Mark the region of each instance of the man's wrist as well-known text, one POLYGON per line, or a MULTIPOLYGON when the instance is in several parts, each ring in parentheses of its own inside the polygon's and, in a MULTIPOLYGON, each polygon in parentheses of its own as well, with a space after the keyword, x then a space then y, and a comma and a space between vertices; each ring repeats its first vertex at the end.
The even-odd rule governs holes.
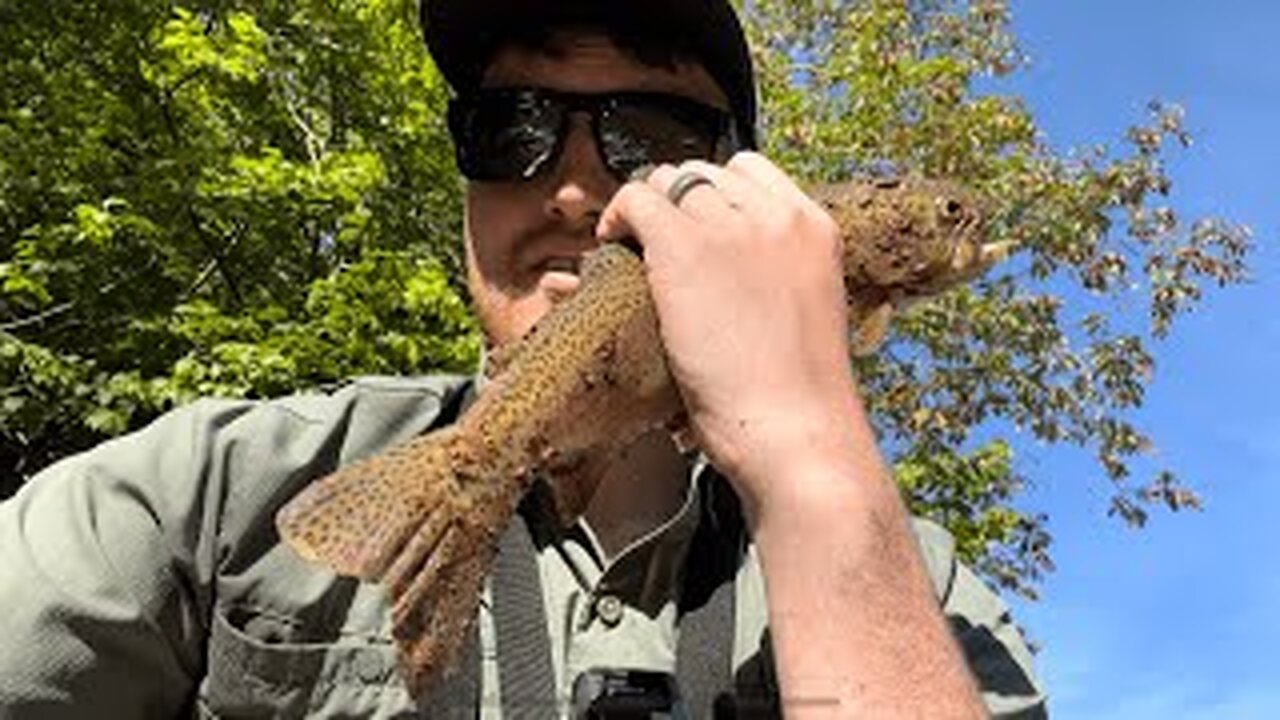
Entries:
POLYGON ((735 473, 736 484, 749 513, 776 514, 783 518, 807 515, 831 506, 856 501, 861 494, 893 490, 873 436, 855 397, 835 410, 822 414, 815 413, 790 421, 773 417, 755 427, 749 427, 751 452, 744 454, 740 466, 728 470, 735 473))
POLYGON ((871 717, 980 717, 983 713, 973 681, 941 615, 904 507, 893 484, 883 471, 859 478, 859 470, 812 466, 802 472, 811 475, 770 496, 755 516, 754 539, 766 585, 782 693, 796 702, 789 708, 804 717, 843 717, 862 714, 871 717))
POLYGON ((773 535, 787 537, 793 542, 806 537, 828 537, 848 531, 865 532, 868 527, 881 526, 885 518, 906 518, 896 490, 876 456, 868 458, 851 454, 845 457, 809 458, 781 469, 755 498, 750 510, 756 542, 767 544, 773 535))

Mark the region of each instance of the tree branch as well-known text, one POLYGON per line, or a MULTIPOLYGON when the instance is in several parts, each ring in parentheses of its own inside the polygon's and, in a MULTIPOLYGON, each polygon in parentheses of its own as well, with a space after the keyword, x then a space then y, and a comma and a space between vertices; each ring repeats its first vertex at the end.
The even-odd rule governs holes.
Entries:
MULTIPOLYGON (((212 257, 218 271, 231 293, 234 303, 238 306, 243 306, 243 297, 239 290, 238 283, 227 268, 225 258, 217 243, 205 230, 193 206, 189 203, 184 204, 185 215, 193 231, 212 257)), ((160 105, 165 124, 171 139, 177 146, 186 147, 171 112, 170 106, 173 96, 170 91, 160 88, 162 94, 160 105)))
POLYGON ((35 315, 0 324, 0 332, 9 333, 29 326, 41 324, 56 317, 64 314, 75 308, 77 303, 73 300, 65 302, 35 315))

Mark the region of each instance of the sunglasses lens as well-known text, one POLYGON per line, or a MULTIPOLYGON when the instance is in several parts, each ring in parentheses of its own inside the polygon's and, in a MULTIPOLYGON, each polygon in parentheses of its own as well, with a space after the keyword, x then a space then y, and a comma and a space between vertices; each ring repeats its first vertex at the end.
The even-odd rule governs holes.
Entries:
POLYGON ((600 118, 600 143, 609 167, 618 177, 626 177, 645 164, 676 163, 690 159, 714 160, 722 125, 714 110, 681 101, 677 98, 650 99, 620 101, 600 118))
POLYGON ((448 119, 462 173, 471 180, 490 181, 528 180, 556 160, 569 113, 583 111, 592 115, 600 151, 611 173, 624 180, 641 165, 696 159, 718 160, 716 153, 729 121, 726 113, 682 97, 649 93, 629 93, 606 95, 578 95, 531 89, 492 89, 450 104, 448 119))
POLYGON ((555 153, 563 112, 559 106, 534 93, 512 91, 486 93, 450 109, 450 125, 457 145, 461 169, 468 178, 475 180, 511 180, 532 178, 555 153))

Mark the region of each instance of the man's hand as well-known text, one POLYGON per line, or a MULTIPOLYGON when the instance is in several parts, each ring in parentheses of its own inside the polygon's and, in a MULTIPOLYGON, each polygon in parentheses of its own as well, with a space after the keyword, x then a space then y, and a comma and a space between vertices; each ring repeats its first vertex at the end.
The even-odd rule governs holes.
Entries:
POLYGON ((881 461, 850 370, 839 229, 781 170, 760 155, 742 152, 723 168, 700 162, 658 168, 644 181, 625 185, 605 208, 596 233, 607 240, 635 237, 643 247, 664 346, 698 442, 742 498, 766 581, 771 631, 786 716, 977 718, 984 714, 968 672, 938 608, 897 492, 881 461), (691 170, 713 181, 691 189, 676 206, 667 194, 675 179, 691 170))
POLYGON ((833 426, 831 418, 853 418, 859 406, 850 367, 839 230, 833 220, 786 175, 761 155, 741 152, 725 168, 698 161, 657 168, 645 181, 625 185, 604 210, 597 233, 606 239, 636 238, 644 247, 646 265, 673 376, 680 387, 693 431, 712 462, 731 479, 752 516, 771 502, 766 496, 781 490, 782 462, 834 451, 847 440, 848 427, 833 426), (698 172, 713 181, 690 190, 677 207, 667 198, 667 188, 685 171, 698 172))

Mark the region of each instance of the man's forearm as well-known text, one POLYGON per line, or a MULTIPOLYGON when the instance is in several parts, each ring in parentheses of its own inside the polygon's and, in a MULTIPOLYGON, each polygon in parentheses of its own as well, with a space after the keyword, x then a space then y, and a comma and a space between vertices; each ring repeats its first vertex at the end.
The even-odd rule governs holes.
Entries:
POLYGON ((778 478, 785 485, 757 510, 755 538, 766 580, 771 629, 786 717, 981 718, 986 714, 962 655, 948 629, 931 588, 903 506, 880 461, 868 429, 856 426, 847 441, 811 449, 789 477, 778 478))

